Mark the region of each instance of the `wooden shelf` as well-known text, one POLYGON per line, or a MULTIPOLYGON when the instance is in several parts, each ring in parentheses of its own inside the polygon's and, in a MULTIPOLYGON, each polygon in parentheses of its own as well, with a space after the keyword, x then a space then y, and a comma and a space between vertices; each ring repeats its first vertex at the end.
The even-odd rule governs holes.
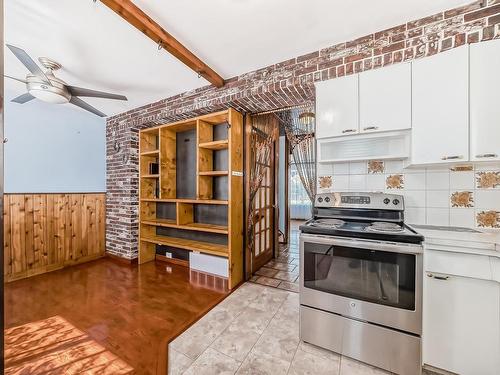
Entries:
POLYGON ((201 176, 226 176, 228 175, 228 171, 205 171, 203 172, 199 172, 198 175, 201 176))
POLYGON ((159 226, 168 227, 176 227, 176 220, 172 219, 166 219, 156 218, 154 219, 150 219, 142 220, 141 223, 143 224, 159 226))
POLYGON ((228 234, 228 230, 227 226, 216 225, 212 224, 200 223, 191 223, 180 225, 177 224, 175 220, 167 219, 152 219, 150 220, 142 220, 141 224, 151 225, 163 227, 195 231, 214 233, 223 234, 228 234))
POLYGON ((140 264, 156 260, 178 263, 188 266, 187 255, 191 251, 227 258, 228 289, 235 288, 244 278, 243 236, 244 232, 244 214, 242 209, 243 193, 243 183, 241 179, 229 178, 233 171, 243 171, 243 116, 232 108, 225 110, 161 125, 139 131, 139 245, 138 252, 140 264), (158 244, 178 249, 172 252, 171 258, 156 253, 158 244), (195 154, 187 160, 177 158, 177 154, 186 150, 195 154), (223 225, 206 224, 206 222, 222 223, 223 225), (185 144, 186 139, 190 141, 189 145, 185 144), (155 168, 158 163, 158 172, 155 168))
POLYGON ((228 205, 228 201, 226 200, 220 200, 198 199, 176 199, 172 198, 172 199, 149 198, 141 198, 142 203, 143 202, 148 202, 171 203, 175 203, 179 202, 180 203, 197 204, 220 205, 228 205))
POLYGON ((220 150, 227 149, 228 147, 228 141, 227 139, 225 140, 221 140, 209 142, 201 143, 199 145, 200 148, 208 149, 213 150, 220 150))
POLYGON ((169 246, 187 250, 196 251, 203 253, 224 257, 228 257, 228 252, 227 245, 223 245, 191 240, 157 235, 155 236, 141 236, 139 240, 159 245, 169 246))
POLYGON ((146 151, 141 153, 141 156, 153 156, 159 154, 159 150, 153 150, 151 151, 146 151))

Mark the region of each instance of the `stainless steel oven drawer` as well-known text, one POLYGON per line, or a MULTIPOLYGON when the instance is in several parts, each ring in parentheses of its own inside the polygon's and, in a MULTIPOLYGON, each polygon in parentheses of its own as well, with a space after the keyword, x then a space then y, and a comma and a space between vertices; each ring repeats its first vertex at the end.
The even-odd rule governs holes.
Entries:
POLYGON ((304 341, 373 365, 398 374, 411 375, 421 374, 421 338, 368 323, 347 318, 331 313, 300 305, 300 338, 304 341))

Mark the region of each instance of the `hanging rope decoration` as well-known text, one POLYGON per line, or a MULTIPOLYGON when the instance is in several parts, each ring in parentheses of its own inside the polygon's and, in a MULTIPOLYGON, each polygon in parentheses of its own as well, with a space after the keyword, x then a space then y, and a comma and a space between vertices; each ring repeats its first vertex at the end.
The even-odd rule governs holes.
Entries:
POLYGON ((253 252, 254 238, 254 230, 256 223, 261 220, 262 216, 261 212, 255 209, 255 199, 260 188, 266 172, 266 166, 270 165, 271 156, 273 151, 273 144, 278 137, 279 123, 278 119, 272 114, 265 114, 267 115, 252 116, 252 128, 250 138, 250 146, 253 151, 251 154, 249 193, 249 212, 247 234, 248 246, 253 252))
POLYGON ((312 106, 301 109, 297 108, 274 114, 279 119, 285 130, 286 136, 290 144, 293 158, 298 173, 302 183, 312 203, 314 203, 317 188, 316 167, 315 119, 315 115, 312 106))

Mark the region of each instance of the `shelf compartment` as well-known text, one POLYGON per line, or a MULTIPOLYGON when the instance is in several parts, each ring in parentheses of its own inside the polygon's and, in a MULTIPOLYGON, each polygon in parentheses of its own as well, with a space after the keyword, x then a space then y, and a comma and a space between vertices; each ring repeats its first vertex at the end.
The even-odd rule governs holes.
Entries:
POLYGON ((159 130, 160 129, 156 128, 145 130, 140 133, 140 150, 141 154, 144 153, 151 152, 159 150, 159 130))
POLYGON ((228 141, 227 139, 225 140, 221 140, 208 142, 200 143, 199 146, 200 148, 212 150, 221 150, 228 149, 228 141))
POLYGON ((144 178, 144 176, 141 176, 140 187, 140 195, 141 199, 155 199, 159 198, 159 179, 157 178, 144 178))
POLYGON ((160 171, 160 198, 175 198, 177 193, 176 188, 177 169, 176 164, 176 154, 177 150, 176 141, 176 133, 166 128, 162 128, 160 131, 160 163, 159 167, 160 171))
POLYGON ((228 252, 227 245, 217 244, 172 237, 156 235, 150 235, 141 237, 141 241, 155 244, 169 246, 187 250, 196 251, 203 253, 224 257, 228 257, 228 252))
POLYGON ((198 172, 199 176, 226 176, 228 175, 228 171, 206 171, 202 172, 198 172))
POLYGON ((189 223, 181 225, 178 225, 175 220, 167 219, 147 219, 141 221, 141 224, 157 226, 165 227, 170 228, 187 230, 203 232, 212 233, 224 234, 228 234, 228 226, 210 224, 202 223, 189 223))

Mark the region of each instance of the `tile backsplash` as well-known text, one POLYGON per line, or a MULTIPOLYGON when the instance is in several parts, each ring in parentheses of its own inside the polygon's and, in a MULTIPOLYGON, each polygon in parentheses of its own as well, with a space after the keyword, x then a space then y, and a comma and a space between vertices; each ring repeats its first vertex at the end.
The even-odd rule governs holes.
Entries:
POLYGON ((418 169, 412 168, 406 168, 403 160, 380 161, 376 160, 345 163, 318 164, 318 192, 355 191, 376 191, 403 195, 405 200, 405 212, 406 222, 414 224, 444 225, 496 229, 500 229, 500 163, 452 166, 431 167, 418 169))

